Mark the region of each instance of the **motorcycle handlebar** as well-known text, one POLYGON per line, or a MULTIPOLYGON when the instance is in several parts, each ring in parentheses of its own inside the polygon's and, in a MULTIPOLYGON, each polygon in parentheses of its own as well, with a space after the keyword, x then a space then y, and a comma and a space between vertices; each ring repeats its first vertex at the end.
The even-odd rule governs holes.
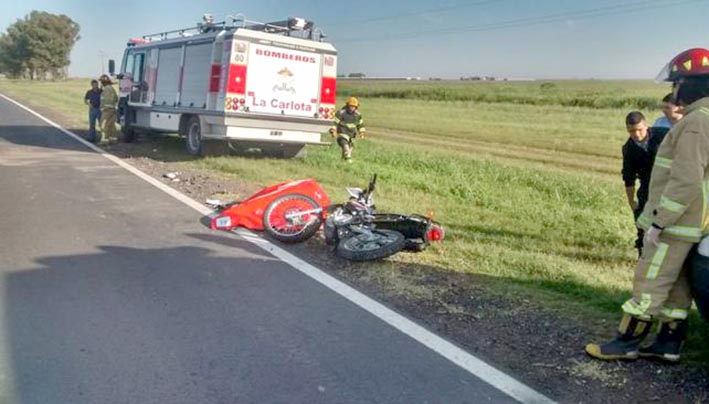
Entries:
POLYGON ((372 193, 375 189, 376 182, 377 178, 377 174, 373 174, 373 175, 370 181, 367 189, 367 193, 368 195, 372 193))

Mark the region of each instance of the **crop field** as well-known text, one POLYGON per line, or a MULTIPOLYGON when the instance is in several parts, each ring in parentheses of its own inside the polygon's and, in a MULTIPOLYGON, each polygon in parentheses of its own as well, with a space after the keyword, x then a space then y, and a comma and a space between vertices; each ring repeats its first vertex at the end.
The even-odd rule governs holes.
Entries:
MULTIPOLYGON (((312 177, 321 182, 334 200, 345 198, 344 185, 363 186, 372 173, 379 173, 377 204, 380 210, 424 213, 432 212, 447 228, 447 241, 419 255, 400 254, 379 268, 382 277, 393 264, 403 272, 408 265, 425 265, 440 271, 474 273, 492 289, 528 298, 557 309, 563 316, 616 322, 620 305, 629 295, 635 257, 633 216, 626 203, 621 178, 621 146, 626 139, 624 116, 632 109, 641 109, 651 122, 660 115, 658 104, 670 87, 649 81, 419 82, 341 81, 337 90, 341 101, 348 95, 358 96, 369 135, 355 146, 353 164, 343 164, 337 147, 309 147, 306 159, 288 160, 221 155, 192 160, 183 152, 184 164, 263 185, 290 179, 312 177)), ((32 83, 0 80, 0 92, 34 106, 50 107, 78 129, 87 125, 82 97, 88 86, 86 80, 55 83, 32 83)), ((695 328, 690 343, 696 355, 709 356, 705 328, 695 328)))

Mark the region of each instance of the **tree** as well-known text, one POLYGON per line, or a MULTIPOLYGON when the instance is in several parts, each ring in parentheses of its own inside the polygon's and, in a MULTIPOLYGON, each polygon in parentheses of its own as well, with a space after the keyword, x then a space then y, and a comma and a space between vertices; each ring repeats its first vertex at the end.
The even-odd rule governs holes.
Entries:
POLYGON ((65 74, 65 69, 70 63, 70 53, 79 36, 80 26, 66 15, 57 15, 40 11, 33 11, 23 19, 17 21, 8 28, 6 33, 0 35, 0 71, 4 72, 12 77, 27 77, 31 79, 62 78, 65 74))

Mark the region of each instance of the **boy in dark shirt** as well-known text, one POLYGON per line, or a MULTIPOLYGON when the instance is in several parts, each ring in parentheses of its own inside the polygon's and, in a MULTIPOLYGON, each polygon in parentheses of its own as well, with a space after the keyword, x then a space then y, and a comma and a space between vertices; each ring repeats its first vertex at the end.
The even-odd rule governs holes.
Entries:
MULTIPOLYGON (((648 127, 644 115, 638 111, 632 111, 626 117, 626 126, 629 138, 622 148, 623 160, 622 176, 624 181, 627 200, 636 220, 642 212, 648 197, 650 176, 658 148, 669 129, 661 127, 648 127), (640 183, 637 193, 637 202, 635 198, 635 184, 637 179, 640 183)), ((640 255, 642 251, 644 231, 638 228, 635 245, 640 255)))
POLYGON ((101 89, 99 88, 97 80, 91 80, 91 88, 86 93, 84 99, 84 103, 89 106, 89 125, 88 140, 94 143, 97 139, 96 134, 96 122, 100 121, 101 115, 100 105, 101 89))

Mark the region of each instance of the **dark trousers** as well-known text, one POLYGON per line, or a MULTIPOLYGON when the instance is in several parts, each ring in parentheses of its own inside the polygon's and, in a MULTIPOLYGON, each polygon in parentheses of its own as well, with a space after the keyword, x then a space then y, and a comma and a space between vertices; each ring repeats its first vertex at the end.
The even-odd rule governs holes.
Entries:
MULTIPOLYGON (((635 247, 638 251, 638 256, 642 256, 643 241, 644 235, 644 230, 638 227, 637 228, 637 237, 635 243, 635 247)), ((646 199, 639 199, 637 209, 633 212, 635 221, 636 221, 642 212, 646 203, 646 199)))
POLYGON ((689 259, 690 264, 689 268, 690 268, 689 278, 692 295, 701 314, 705 320, 709 321, 709 258, 698 254, 695 249, 690 255, 689 259))
POLYGON ((96 122, 100 121, 101 115, 101 111, 99 108, 89 107, 89 124, 88 139, 90 142, 94 142, 97 140, 96 133, 96 122))

